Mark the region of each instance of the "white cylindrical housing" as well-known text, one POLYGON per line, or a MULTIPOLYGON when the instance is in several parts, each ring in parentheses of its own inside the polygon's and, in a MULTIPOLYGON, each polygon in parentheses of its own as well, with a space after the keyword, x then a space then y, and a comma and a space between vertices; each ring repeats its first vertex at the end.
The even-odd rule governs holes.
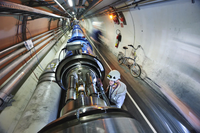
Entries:
POLYGON ((36 90, 27 106, 18 123, 16 127, 15 128, 14 133, 35 133, 37 132, 46 125, 57 118, 58 111, 60 98, 61 90, 57 83, 50 81, 44 81, 46 82, 42 82, 37 86, 36 90))

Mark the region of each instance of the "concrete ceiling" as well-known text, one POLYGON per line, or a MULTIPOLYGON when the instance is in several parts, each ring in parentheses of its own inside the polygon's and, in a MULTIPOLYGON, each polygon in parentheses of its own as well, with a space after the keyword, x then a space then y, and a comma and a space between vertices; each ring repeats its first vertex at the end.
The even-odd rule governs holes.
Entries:
POLYGON ((90 15, 97 12, 101 10, 104 10, 115 4, 121 3, 127 1, 131 1, 129 0, 71 0, 73 1, 73 5, 71 8, 69 5, 68 0, 57 0, 57 1, 62 7, 59 6, 56 2, 56 0, 20 0, 21 4, 26 5, 30 7, 36 8, 40 7, 40 8, 45 10, 46 11, 48 10, 55 14, 67 17, 71 17, 71 14, 74 18, 74 14, 73 16, 72 13, 73 11, 78 19, 79 18, 90 15))

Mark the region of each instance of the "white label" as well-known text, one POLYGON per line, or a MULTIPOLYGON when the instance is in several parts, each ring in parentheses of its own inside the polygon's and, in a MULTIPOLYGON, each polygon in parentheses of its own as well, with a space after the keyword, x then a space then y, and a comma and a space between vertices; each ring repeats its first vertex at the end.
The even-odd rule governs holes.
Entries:
POLYGON ((28 51, 29 50, 33 48, 33 43, 31 39, 30 40, 24 41, 24 44, 28 51))

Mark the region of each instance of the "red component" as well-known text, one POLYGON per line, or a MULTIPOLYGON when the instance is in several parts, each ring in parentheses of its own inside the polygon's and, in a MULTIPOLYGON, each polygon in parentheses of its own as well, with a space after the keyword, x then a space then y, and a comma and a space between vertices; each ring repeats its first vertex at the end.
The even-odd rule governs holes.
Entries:
POLYGON ((118 18, 121 20, 119 21, 122 21, 123 23, 124 19, 123 17, 118 18))
POLYGON ((121 27, 123 27, 123 23, 121 23, 121 27))

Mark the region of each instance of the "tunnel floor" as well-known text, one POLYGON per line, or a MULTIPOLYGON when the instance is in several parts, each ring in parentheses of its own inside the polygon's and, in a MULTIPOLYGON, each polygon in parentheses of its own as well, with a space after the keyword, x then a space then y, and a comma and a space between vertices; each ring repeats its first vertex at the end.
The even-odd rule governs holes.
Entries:
MULTIPOLYGON (((125 101, 122 107, 122 109, 126 110, 132 114, 135 118, 135 119, 139 121, 146 133, 164 132, 168 132, 168 128, 169 130, 171 127, 173 132, 173 129, 177 129, 178 124, 182 123, 190 132, 195 132, 193 128, 191 126, 183 117, 168 101, 145 82, 140 78, 134 78, 130 73, 130 72, 127 67, 123 65, 119 65, 117 61, 117 57, 112 54, 105 46, 97 46, 98 48, 94 47, 94 45, 91 41, 92 40, 88 39, 93 46, 94 48, 94 51, 97 56, 102 62, 105 68, 105 75, 109 73, 111 69, 114 70, 118 70, 121 74, 121 81, 125 83, 126 84, 128 93, 127 93, 125 101), (141 110, 140 112, 138 109, 138 106, 141 110), (143 115, 141 112, 142 111, 143 115), (150 124, 147 123, 149 122, 150 124)), ((108 85, 109 80, 105 77, 103 83, 103 88, 106 89, 108 85)), ((88 38, 89 33, 86 37, 88 38)))

